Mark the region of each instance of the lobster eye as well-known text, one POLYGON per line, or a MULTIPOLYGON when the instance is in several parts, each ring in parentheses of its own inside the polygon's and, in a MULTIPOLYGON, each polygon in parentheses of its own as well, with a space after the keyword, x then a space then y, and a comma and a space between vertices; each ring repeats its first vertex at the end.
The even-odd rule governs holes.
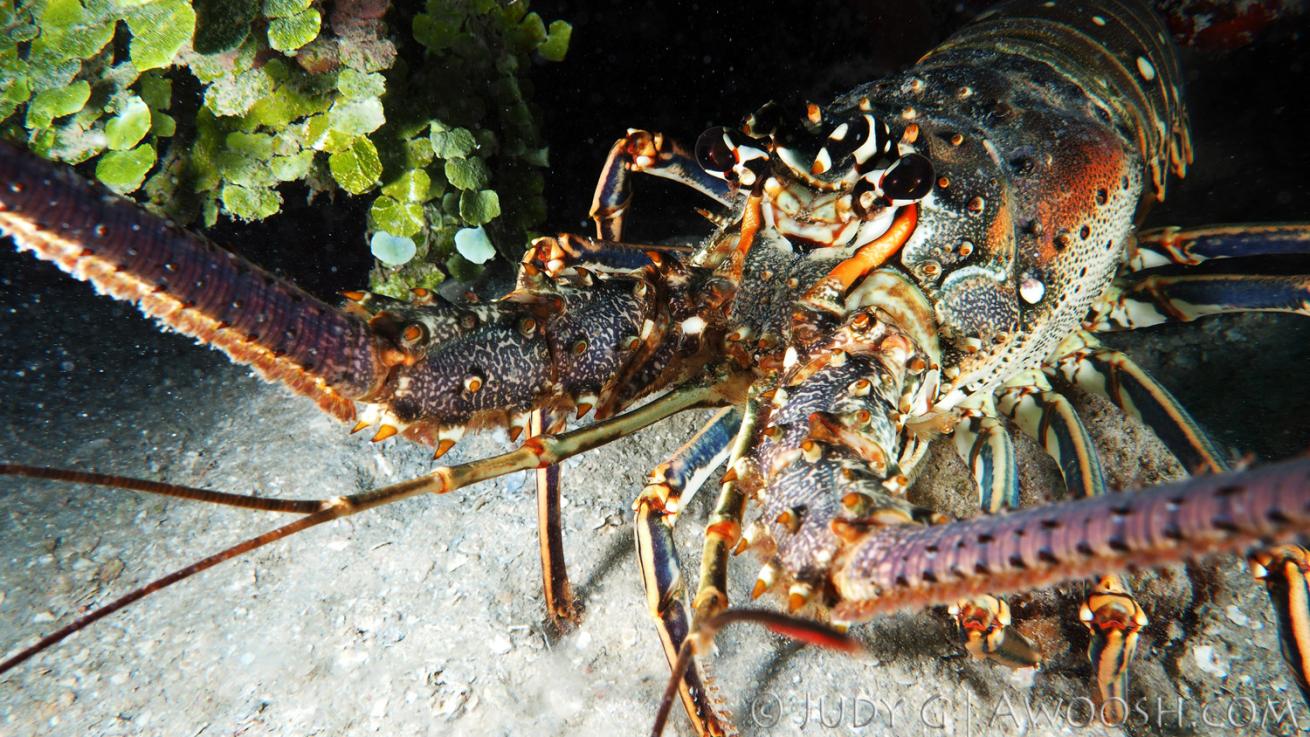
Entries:
POLYGON ((929 159, 921 154, 912 152, 899 158, 884 174, 881 184, 881 188, 887 197, 894 201, 918 201, 930 192, 933 182, 933 168, 929 159))
POLYGON ((703 132, 698 139, 695 148, 695 158, 697 162, 706 172, 720 176, 726 177, 732 169, 737 160, 729 143, 727 135, 729 131, 723 127, 713 127, 703 132))

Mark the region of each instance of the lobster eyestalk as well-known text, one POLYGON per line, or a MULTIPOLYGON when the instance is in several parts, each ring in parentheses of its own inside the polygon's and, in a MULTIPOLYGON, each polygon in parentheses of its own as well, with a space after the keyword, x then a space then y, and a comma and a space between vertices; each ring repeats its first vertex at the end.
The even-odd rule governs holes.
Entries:
POLYGON ((1147 569, 1221 552, 1231 552, 1291 539, 1310 530, 1310 459, 1297 459, 1249 471, 1196 478, 1144 491, 1107 495, 1012 513, 935 526, 892 526, 872 531, 839 558, 832 581, 844 600, 834 610, 835 617, 847 621, 864 621, 878 614, 950 602, 979 593, 1029 590, 1102 573, 1147 569))
POLYGON ((280 383, 314 400, 323 410, 344 421, 355 417, 355 401, 379 389, 385 379, 384 342, 363 322, 212 243, 148 213, 134 203, 85 180, 68 167, 49 162, 10 143, 0 141, 0 230, 12 237, 20 250, 30 251, 78 279, 91 282, 99 292, 137 304, 143 312, 167 326, 226 352, 236 362, 250 365, 267 380, 280 383))

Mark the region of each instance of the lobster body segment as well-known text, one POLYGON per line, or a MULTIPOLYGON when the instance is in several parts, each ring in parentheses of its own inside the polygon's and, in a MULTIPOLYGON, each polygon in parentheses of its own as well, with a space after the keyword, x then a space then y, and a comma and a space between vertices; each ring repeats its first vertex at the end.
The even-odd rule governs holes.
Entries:
MULTIPOLYGON (((1166 171, 1182 172, 1190 155, 1186 119, 1176 91, 1177 60, 1156 19, 1131 8, 1018 2, 985 17, 900 74, 857 88, 811 116, 812 129, 770 134, 772 156, 762 208, 782 229, 814 231, 811 220, 848 209, 867 222, 890 221, 893 213, 917 209, 916 225, 898 250, 844 292, 841 309, 799 321, 794 308, 797 294, 811 294, 855 252, 860 240, 800 247, 765 230, 755 236, 726 331, 732 336, 765 337, 751 358, 771 396, 747 486, 761 495, 761 519, 778 574, 768 569, 761 579, 788 581, 803 591, 827 590, 841 600, 841 585, 827 577, 845 542, 881 514, 908 522, 914 514, 880 498, 886 493, 903 494, 931 434, 954 425, 953 412, 963 404, 982 401, 1004 383, 1039 367, 1078 326, 1121 267, 1139 210, 1163 196, 1166 171), (900 137, 884 157, 831 156, 836 134, 861 122, 900 137), (916 203, 900 199, 893 180, 900 163, 920 157, 930 163, 916 203), (877 182, 882 199, 862 212, 858 201, 864 182, 877 182), (798 456, 812 469, 796 478, 798 456), (869 473, 871 489, 855 489, 869 473)), ((700 256, 740 237, 731 224, 712 237, 700 256)))
POLYGON ((922 204, 919 227, 901 252, 901 266, 934 302, 944 343, 943 368, 951 390, 984 391, 1046 357, 1075 327, 1115 273, 1143 198, 1144 175, 1150 174, 1153 198, 1163 198, 1167 169, 1182 173, 1190 155, 1186 119, 1176 92, 1178 61, 1156 18, 1130 6, 1101 7, 1029 2, 1006 5, 942 44, 906 73, 856 89, 836 104, 853 108, 866 98, 875 113, 915 132, 913 144, 934 163, 935 188, 922 204))

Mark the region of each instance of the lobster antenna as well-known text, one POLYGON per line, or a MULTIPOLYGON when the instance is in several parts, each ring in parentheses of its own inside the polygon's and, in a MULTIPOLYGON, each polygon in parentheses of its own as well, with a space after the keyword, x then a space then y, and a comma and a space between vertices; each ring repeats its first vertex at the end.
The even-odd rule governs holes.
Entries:
POLYGON ((661 737, 684 674, 689 666, 695 650, 707 648, 719 631, 728 625, 740 622, 758 623, 771 631, 807 644, 812 644, 852 654, 863 653, 863 646, 854 638, 845 632, 826 624, 774 611, 754 608, 737 608, 724 611, 698 624, 680 645, 676 661, 672 664, 670 679, 662 696, 652 729, 652 737, 661 737))
POLYGON ((308 514, 320 511, 330 504, 330 500, 313 500, 279 499, 242 494, 237 494, 144 479, 68 469, 17 464, 0 464, 0 476, 12 476, 118 488, 207 503, 261 511, 308 514))
POLYGON ((306 529, 351 513, 334 507, 310 514, 287 525, 248 539, 219 552, 170 573, 124 595, 105 605, 93 610, 0 663, 0 674, 4 673, 97 621, 159 590, 190 577, 229 559, 306 529))
POLYGON ((276 511, 305 512, 305 516, 291 523, 246 540, 164 576, 90 612, 0 663, 0 675, 94 622, 146 596, 225 561, 320 524, 425 493, 444 494, 484 480, 548 465, 623 437, 678 412, 706 402, 723 401, 717 397, 718 385, 696 385, 670 391, 646 404, 615 417, 564 434, 536 436, 514 451, 455 466, 443 466, 416 478, 356 494, 317 501, 297 500, 272 500, 137 479, 84 472, 8 464, 0 465, 0 474, 99 484, 235 506, 276 511))
MULTIPOLYGON (((291 523, 248 539, 170 573, 126 594, 103 606, 93 610, 0 663, 0 675, 87 626, 151 594, 230 559, 320 524, 404 499, 431 490, 433 474, 357 494, 314 502, 318 509, 291 523)), ((442 468, 447 474, 436 473, 439 478, 447 475, 451 469, 442 468)))

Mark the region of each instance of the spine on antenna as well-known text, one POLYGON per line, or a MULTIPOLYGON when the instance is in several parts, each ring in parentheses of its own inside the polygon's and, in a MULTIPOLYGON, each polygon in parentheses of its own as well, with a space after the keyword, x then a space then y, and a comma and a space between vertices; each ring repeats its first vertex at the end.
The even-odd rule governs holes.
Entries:
POLYGON ((1279 540, 1310 530, 1310 460, 1300 459, 1241 473, 1201 477, 1145 491, 1116 494, 936 526, 897 526, 872 532, 852 550, 833 580, 845 600, 834 613, 841 619, 857 621, 894 609, 945 603, 983 592, 1002 593, 1128 569, 1140 569, 1279 540))
POLYGON ((265 379, 282 383, 314 400, 325 410, 342 419, 354 418, 354 399, 373 392, 384 379, 380 344, 366 324, 210 242, 149 213, 136 204, 82 178, 66 166, 55 164, 8 143, 0 143, 0 231, 12 236, 20 250, 27 250, 81 280, 89 281, 102 293, 137 304, 143 312, 168 326, 226 352, 233 360, 253 366, 265 379))

